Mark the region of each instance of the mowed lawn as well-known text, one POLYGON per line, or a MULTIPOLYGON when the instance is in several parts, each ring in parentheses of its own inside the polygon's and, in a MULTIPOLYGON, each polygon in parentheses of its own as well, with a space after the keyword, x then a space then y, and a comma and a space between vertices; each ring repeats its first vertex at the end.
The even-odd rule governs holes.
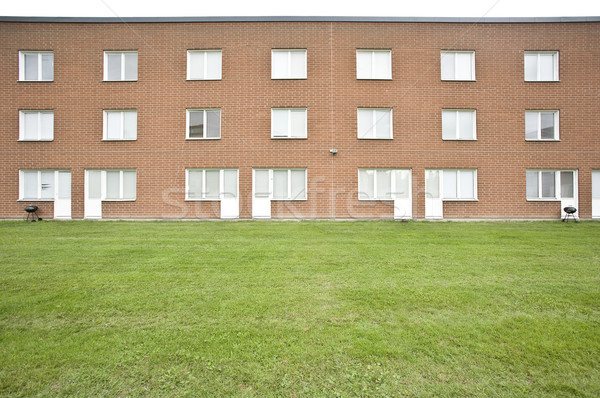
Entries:
POLYGON ((43 222, 0 222, 0 396, 281 396, 285 397, 376 396, 578 396, 600 396, 600 222, 429 223, 420 222, 43 222))

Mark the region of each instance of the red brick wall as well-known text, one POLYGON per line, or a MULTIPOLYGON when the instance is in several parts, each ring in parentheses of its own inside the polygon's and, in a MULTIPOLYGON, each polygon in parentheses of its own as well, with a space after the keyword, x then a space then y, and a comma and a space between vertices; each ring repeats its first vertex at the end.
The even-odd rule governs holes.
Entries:
MULTIPOLYGON (((252 167, 306 167, 308 171, 308 201, 272 203, 272 217, 324 218, 393 217, 392 202, 359 202, 356 195, 358 167, 412 168, 414 218, 424 218, 424 169, 429 168, 477 168, 478 202, 444 202, 444 218, 558 218, 560 204, 525 201, 525 169, 579 169, 579 216, 591 217, 591 169, 600 169, 600 134, 597 127, 600 89, 600 23, 470 24, 445 23, 263 22, 101 24, 0 22, 0 127, 2 162, 0 169, 0 218, 22 217, 24 202, 18 202, 18 169, 70 169, 72 173, 72 217, 84 217, 84 169, 136 168, 137 172, 137 201, 103 203, 104 218, 214 218, 219 216, 219 202, 184 202, 185 168, 239 168, 240 218, 251 218, 252 167), (270 135, 270 109, 274 107, 307 107, 308 117, 308 140, 271 140, 270 135), (394 140, 357 140, 356 107, 393 107, 394 140), (477 110, 477 142, 444 142, 441 138, 441 108, 471 108, 477 110), (391 48, 393 81, 357 81, 354 55, 357 48, 391 48), (18 142, 18 109, 51 109, 55 110, 54 142, 18 142), (560 82, 532 83, 523 80, 523 51, 528 50, 560 50, 560 82), (138 140, 133 142, 102 142, 102 109, 138 109, 138 140), (221 107, 221 139, 214 141, 185 141, 186 108, 221 107), (526 109, 560 109, 560 142, 525 142, 524 113, 526 109), (307 48, 307 80, 270 80, 271 48, 307 48), (223 71, 221 81, 186 81, 186 50, 222 48, 223 71), (18 82, 18 50, 54 50, 54 82, 18 82), (440 53, 442 49, 476 51, 476 82, 448 82, 440 80, 440 53), (103 50, 138 50, 138 82, 103 82, 103 50), (340 151, 334 156, 328 152, 332 147, 340 151)), ((52 203, 38 204, 47 218, 52 212, 52 203)))

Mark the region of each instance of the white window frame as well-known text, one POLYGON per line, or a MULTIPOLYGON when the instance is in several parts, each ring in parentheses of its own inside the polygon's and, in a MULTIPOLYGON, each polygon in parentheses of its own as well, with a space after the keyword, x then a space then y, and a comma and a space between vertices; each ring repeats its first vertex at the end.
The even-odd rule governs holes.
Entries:
MULTIPOLYGON (((526 194, 526 201, 537 202, 550 202, 561 201, 563 198, 562 194, 561 173, 564 172, 569 172, 573 173, 573 196, 577 198, 578 186, 578 170, 574 169, 526 169, 526 176, 525 186, 526 194), (554 181, 555 197, 542 197, 542 172, 549 172, 554 173, 554 181), (527 197, 527 173, 537 173, 538 197, 527 197)), ((565 198, 570 200, 570 197, 565 198)))
POLYGON ((227 193, 223 191, 224 185, 225 171, 236 171, 236 179, 237 187, 236 198, 239 197, 239 169, 235 168, 186 168, 185 175, 185 201, 208 201, 213 202, 223 200, 223 195, 227 193), (219 171, 219 198, 206 198, 206 171, 219 171), (189 192, 190 191, 189 176, 190 171, 202 171, 202 187, 201 198, 194 198, 190 197, 189 192))
POLYGON ((393 108, 357 108, 357 138, 360 140, 393 140, 393 108), (360 129, 360 111, 373 110, 373 124, 372 129, 373 133, 373 137, 359 137, 360 132, 359 127, 360 129), (377 137, 377 132, 376 128, 377 124, 376 118, 375 116, 377 111, 385 111, 389 112, 390 118, 390 126, 389 137, 377 137))
POLYGON ((426 173, 429 171, 439 171, 439 181, 440 185, 439 187, 440 197, 442 201, 446 201, 469 202, 478 201, 478 192, 477 187, 478 183, 477 174, 477 169, 473 168, 465 168, 461 169, 425 169, 426 173), (473 173, 473 198, 461 198, 460 185, 460 172, 468 172, 473 173), (457 197, 455 198, 446 197, 446 193, 444 191, 444 172, 450 172, 456 172, 456 182, 457 186, 456 189, 457 197))
MULTIPOLYGON (((412 197, 412 169, 402 169, 380 168, 358 168, 358 201, 392 201, 399 198, 396 196, 397 191, 396 186, 396 172, 408 172, 409 180, 408 179, 408 199, 413 198, 412 197), (361 171, 373 171, 374 176, 373 181, 373 198, 361 198, 360 185, 361 187, 360 175, 361 177, 361 171), (378 192, 378 175, 377 171, 391 171, 390 178, 390 191, 391 198, 381 198, 377 196, 378 192)), ((400 198, 401 199, 407 199, 407 198, 400 198)))
POLYGON ((440 59, 441 81, 476 81, 475 72, 475 51, 469 50, 460 51, 442 50, 440 53, 440 59), (458 57, 454 56, 454 78, 444 78, 443 63, 443 57, 447 54, 454 54, 452 55, 461 54, 471 54, 471 71, 469 79, 461 79, 457 78, 458 64, 457 58, 458 57))
MULTIPOLYGON (((222 119, 221 112, 221 108, 195 108, 191 109, 186 109, 186 140, 217 140, 221 139, 221 123, 222 119), (207 111, 219 111, 219 137, 190 137, 190 112, 203 112, 203 126, 207 126, 208 115, 207 111)), ((207 127, 205 127, 204 134, 205 136, 206 134, 207 127)))
MULTIPOLYGON (((269 173, 269 194, 268 199, 272 201, 304 201, 308 200, 308 192, 307 188, 308 182, 308 177, 307 168, 276 168, 270 169, 258 168, 254 168, 253 171, 253 197, 255 194, 255 181, 256 183, 255 172, 257 170, 267 170, 269 173), (287 182, 287 190, 288 198, 274 198, 274 185, 273 172, 276 171, 288 171, 287 182), (298 170, 304 171, 304 198, 292 198, 292 194, 291 173, 293 171, 300 171, 298 170)), ((267 199, 266 195, 264 198, 267 199)))
POLYGON ((100 190, 101 195, 99 200, 103 201, 116 202, 131 202, 137 200, 137 169, 86 169, 86 180, 87 182, 88 171, 98 171, 101 173, 100 180, 101 185, 100 190), (107 198, 108 184, 108 172, 119 172, 119 198, 107 198), (123 179, 124 172, 135 172, 135 197, 131 198, 124 198, 124 177, 123 179))
POLYGON ((525 129, 525 137, 526 141, 543 141, 547 142, 558 141, 560 140, 559 131, 559 110, 525 110, 525 126, 526 128, 527 113, 536 113, 538 120, 538 125, 537 134, 536 138, 527 138, 527 129, 525 129), (541 123, 541 113, 552 113, 554 117, 554 138, 550 139, 545 139, 541 137, 541 132, 542 128, 541 123))
POLYGON ((298 80, 307 79, 307 49, 271 49, 271 80, 298 80), (274 74, 275 70, 274 65, 274 53, 280 53, 283 52, 288 52, 288 69, 286 77, 276 77, 274 74), (292 70, 291 54, 294 52, 302 52, 304 55, 304 70, 302 76, 292 76, 291 68, 292 70))
POLYGON ((203 50, 187 50, 187 80, 222 80, 222 50, 218 49, 207 49, 203 50), (207 77, 208 65, 208 53, 218 53, 220 58, 220 66, 219 70, 218 77, 207 77), (191 54, 203 54, 203 77, 192 77, 191 60, 191 54))
POLYGON ((69 199, 71 195, 67 198, 59 198, 59 173, 63 172, 67 172, 71 175, 71 170, 55 169, 41 169, 37 170, 33 169, 20 169, 19 172, 19 201, 29 201, 52 202, 58 199, 69 199), (54 196, 51 198, 42 198, 41 195, 42 188, 41 177, 41 172, 52 172, 54 175, 54 196), (24 176, 25 172, 37 172, 37 197, 33 198, 29 198, 24 196, 25 189, 25 185, 24 176))
POLYGON ((356 49, 356 75, 357 80, 392 80, 392 53, 391 49, 356 49), (388 53, 388 66, 389 76, 373 76, 373 72, 375 69, 375 63, 376 65, 374 54, 377 53, 388 53), (359 53, 369 53, 371 56, 371 76, 367 77, 359 69, 359 53))
POLYGON ((104 51, 104 62, 103 81, 137 81, 139 74, 139 55, 137 50, 133 50, 131 51, 104 51), (119 80, 109 80, 108 75, 108 54, 120 54, 121 58, 120 71, 121 75, 119 80), (125 54, 134 54, 138 55, 138 66, 136 69, 136 79, 125 79, 125 54))
POLYGON ((126 109, 122 110, 103 110, 103 141, 133 141, 137 140, 137 110, 133 109, 126 109), (120 113, 121 122, 120 127, 120 138, 108 138, 108 113, 120 113), (136 117, 136 127, 135 138, 124 138, 124 113, 135 113, 136 117))
POLYGON ((524 59, 524 81, 531 82, 542 82, 559 81, 559 51, 525 51, 523 61, 524 59), (553 80, 541 80, 540 55, 544 54, 553 54, 553 80), (526 59, 527 55, 537 55, 537 78, 534 80, 528 80, 526 74, 526 59))
POLYGON ((455 138, 450 138, 444 137, 443 122, 442 123, 442 139, 445 141, 477 141, 477 131, 476 124, 477 126, 476 109, 442 109, 442 121, 444 112, 454 112, 456 115, 456 120, 455 131, 456 135, 455 138), (465 139, 460 137, 460 133, 459 128, 460 126, 459 113, 470 113, 473 115, 473 119, 472 134, 471 138, 465 139))
POLYGON ((36 82, 49 82, 54 81, 54 51, 19 51, 19 81, 36 82), (37 74, 38 76, 36 80, 25 80, 25 54, 38 54, 38 67, 37 74), (53 79, 43 79, 42 56, 44 54, 52 54, 52 59, 53 79))
POLYGON ((307 108, 271 108, 271 139, 307 139, 307 108), (287 111, 288 114, 287 121, 288 119, 287 136, 276 136, 274 128, 274 113, 280 111, 287 111), (291 136, 292 130, 292 120, 291 115, 292 111, 303 111, 304 115, 304 130, 301 136, 291 136))
POLYGON ((19 110, 19 141, 30 141, 28 142, 37 141, 54 141, 54 110, 19 110), (38 124, 37 139, 25 139, 25 114, 34 114, 34 113, 38 115, 38 124), (43 114, 52 114, 52 129, 50 132, 51 138, 42 138, 42 130, 41 115, 43 114))

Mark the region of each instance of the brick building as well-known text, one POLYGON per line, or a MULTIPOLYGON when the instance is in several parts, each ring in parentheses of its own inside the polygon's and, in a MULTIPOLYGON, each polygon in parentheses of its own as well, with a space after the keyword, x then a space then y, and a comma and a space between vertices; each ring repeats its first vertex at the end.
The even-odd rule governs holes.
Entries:
POLYGON ((447 218, 559 219, 563 206, 574 205, 581 218, 600 217, 600 18, 482 19, 431 18, 99 18, 41 18, 1 17, 0 22, 0 126, 3 162, 0 167, 0 218, 22 218, 24 205, 35 204, 45 218, 447 218))

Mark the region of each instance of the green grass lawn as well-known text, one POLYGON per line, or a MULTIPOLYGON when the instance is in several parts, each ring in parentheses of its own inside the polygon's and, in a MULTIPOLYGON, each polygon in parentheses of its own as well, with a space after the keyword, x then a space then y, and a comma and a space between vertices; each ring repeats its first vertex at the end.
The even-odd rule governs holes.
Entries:
POLYGON ((277 396, 300 397, 331 396, 600 396, 600 223, 521 222, 505 223, 349 222, 0 222, 0 396, 94 395, 115 396, 277 396))

